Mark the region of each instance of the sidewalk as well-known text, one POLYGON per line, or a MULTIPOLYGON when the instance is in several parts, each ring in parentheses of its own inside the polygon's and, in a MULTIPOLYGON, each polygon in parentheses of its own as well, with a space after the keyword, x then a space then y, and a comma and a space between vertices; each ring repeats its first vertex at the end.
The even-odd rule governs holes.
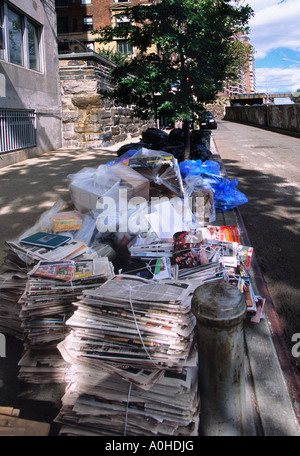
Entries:
MULTIPOLYGON (((20 235, 37 221, 42 212, 50 208, 59 197, 68 202, 69 196, 67 175, 77 172, 86 166, 95 167, 117 157, 115 153, 122 144, 103 149, 81 150, 59 150, 0 169, 1 183, 1 199, 0 240, 2 245, 5 240, 13 239, 20 235)), ((300 436, 300 429, 293 408, 292 399, 288 388, 286 375, 283 371, 273 342, 270 326, 267 316, 257 324, 245 324, 245 358, 247 386, 247 423, 246 436, 300 436)), ((14 403, 2 405, 26 407, 26 401, 36 407, 26 410, 27 418, 38 419, 47 413, 50 418, 55 414, 65 385, 53 386, 29 385, 21 390, 15 378, 18 370, 12 362, 17 363, 23 344, 9 340, 11 357, 0 360, 0 405, 6 398, 11 398, 14 403), (48 409, 41 410, 47 403, 48 409)), ((238 211, 229 211, 218 215, 218 224, 239 224, 243 239, 248 237, 238 211)), ((263 294, 261 286, 263 280, 258 270, 252 270, 258 290, 258 294, 263 294)), ((212 152, 221 163, 222 150, 217 151, 212 140, 212 152)), ((1 247, 0 260, 2 264, 4 254, 1 247)))

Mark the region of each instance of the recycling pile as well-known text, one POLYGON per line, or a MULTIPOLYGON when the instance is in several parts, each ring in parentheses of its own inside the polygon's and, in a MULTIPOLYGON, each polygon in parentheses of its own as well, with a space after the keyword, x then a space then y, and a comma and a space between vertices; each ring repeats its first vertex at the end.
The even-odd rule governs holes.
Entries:
POLYGON ((24 351, 19 363, 20 368, 18 379, 33 383, 64 383, 68 381, 68 366, 62 358, 57 348, 57 344, 67 336, 68 330, 64 322, 74 313, 73 302, 83 291, 94 287, 112 277, 114 273, 107 258, 98 258, 93 260, 74 260, 73 266, 77 268, 87 268, 90 262, 95 273, 86 276, 81 272, 81 277, 71 281, 57 279, 62 268, 70 268, 70 262, 39 262, 37 266, 28 273, 29 278, 24 292, 19 301, 21 305, 20 317, 24 333, 24 351), (56 270, 53 277, 49 269, 56 270))
POLYGON ((61 426, 61 435, 197 435, 199 422, 198 372, 195 330, 196 324, 190 305, 194 289, 207 281, 222 280, 238 287, 245 296, 249 317, 258 322, 262 316, 263 298, 254 295, 248 271, 251 262, 252 246, 242 246, 237 226, 214 227, 217 212, 228 210, 246 202, 248 198, 236 189, 237 181, 230 182, 219 174, 219 166, 206 146, 194 144, 194 158, 188 161, 178 161, 180 145, 163 135, 163 143, 151 146, 143 142, 119 149, 117 160, 91 168, 84 168, 69 177, 70 200, 67 204, 59 199, 48 212, 43 213, 37 223, 16 241, 6 242, 7 255, 1 270, 0 305, 1 331, 24 340, 24 352, 20 362, 19 378, 29 383, 68 382, 60 412, 56 419, 61 426))
POLYGON ((190 303, 193 289, 192 285, 185 282, 165 281, 155 283, 133 276, 119 275, 93 290, 84 292, 82 297, 76 304, 77 310, 67 323, 72 328, 72 332, 58 347, 65 359, 71 363, 72 380, 63 399, 63 406, 56 420, 62 424, 61 435, 197 435, 199 420, 199 401, 197 387, 197 356, 195 344, 195 319, 190 310, 190 303))

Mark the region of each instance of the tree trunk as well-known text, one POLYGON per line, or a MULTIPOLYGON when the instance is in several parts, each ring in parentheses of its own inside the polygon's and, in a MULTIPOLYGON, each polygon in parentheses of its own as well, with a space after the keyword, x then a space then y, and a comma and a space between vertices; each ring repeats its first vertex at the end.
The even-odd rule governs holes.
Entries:
POLYGON ((189 160, 190 160, 190 131, 189 122, 188 120, 184 120, 183 122, 184 140, 184 161, 189 160))

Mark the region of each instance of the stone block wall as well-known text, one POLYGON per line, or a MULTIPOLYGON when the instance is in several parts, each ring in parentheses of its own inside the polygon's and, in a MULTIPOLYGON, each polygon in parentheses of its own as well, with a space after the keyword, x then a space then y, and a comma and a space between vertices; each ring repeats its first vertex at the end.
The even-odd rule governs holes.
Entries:
POLYGON ((112 89, 109 80, 110 72, 114 65, 111 61, 95 53, 89 53, 60 55, 59 59, 62 103, 62 133, 63 147, 93 148, 110 146, 128 139, 139 137, 146 128, 153 126, 153 122, 148 122, 132 117, 132 111, 130 107, 116 106, 111 99, 102 95, 103 91, 112 89))
POLYGON ((250 106, 244 106, 226 107, 226 111, 225 120, 249 124, 266 128, 283 133, 285 133, 299 137, 300 135, 300 104, 287 104, 283 105, 272 105, 250 106))

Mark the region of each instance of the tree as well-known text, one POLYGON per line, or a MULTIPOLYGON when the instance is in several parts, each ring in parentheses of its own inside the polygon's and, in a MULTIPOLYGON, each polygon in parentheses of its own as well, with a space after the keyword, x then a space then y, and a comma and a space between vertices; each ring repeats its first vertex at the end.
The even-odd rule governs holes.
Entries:
POLYGON ((293 101, 295 103, 300 103, 300 88, 298 88, 297 91, 296 91, 292 93, 291 101, 293 101))
POLYGON ((135 115, 145 119, 153 117, 157 120, 162 114, 173 120, 182 120, 185 133, 185 149, 184 160, 190 157, 189 122, 203 111, 203 104, 212 102, 222 88, 224 80, 229 79, 234 80, 246 61, 246 56, 251 50, 251 46, 245 46, 235 38, 237 33, 247 33, 247 24, 252 14, 252 9, 248 6, 240 6, 238 0, 163 0, 151 5, 140 5, 126 8, 123 13, 127 20, 119 27, 105 27, 94 32, 99 36, 96 40, 102 43, 108 43, 118 39, 126 39, 137 52, 134 56, 112 70, 112 81, 115 86, 111 96, 123 104, 133 105, 135 115))

